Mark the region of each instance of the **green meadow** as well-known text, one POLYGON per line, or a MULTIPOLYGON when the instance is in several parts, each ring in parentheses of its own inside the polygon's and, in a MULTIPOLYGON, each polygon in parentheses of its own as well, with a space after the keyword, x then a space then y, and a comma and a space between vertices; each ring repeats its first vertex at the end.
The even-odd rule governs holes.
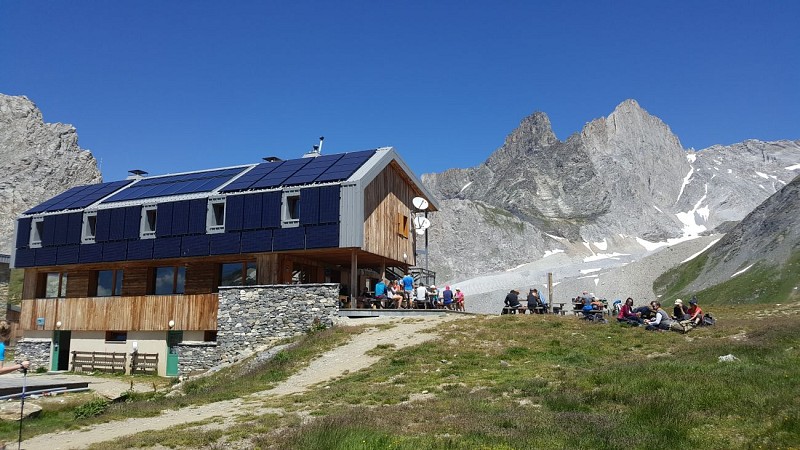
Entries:
MULTIPOLYGON (((242 415, 237 426, 222 428, 187 425, 161 432, 146 432, 93 447, 100 449, 162 446, 168 448, 383 449, 678 448, 788 448, 800 446, 800 323, 797 313, 800 304, 706 306, 719 319, 716 326, 696 329, 685 335, 671 332, 650 332, 613 323, 591 324, 572 317, 519 315, 469 318, 441 324, 437 341, 397 350, 392 344, 377 346, 372 353, 382 358, 370 368, 355 372, 299 395, 263 399, 259 404, 283 413, 242 415), (734 362, 719 362, 719 356, 734 355, 734 362)), ((161 410, 233 398, 270 388, 307 364, 314 357, 348 339, 358 339, 363 327, 343 327, 316 331, 302 337, 275 358, 259 366, 240 365, 183 386, 184 396, 167 398, 159 392, 132 395, 97 412, 89 399, 68 402, 24 423, 25 437, 98 422, 155 415, 161 410), (86 417, 76 417, 76 410, 82 407, 86 417)), ((7 441, 15 440, 17 423, 3 423, 0 432, 7 441)))

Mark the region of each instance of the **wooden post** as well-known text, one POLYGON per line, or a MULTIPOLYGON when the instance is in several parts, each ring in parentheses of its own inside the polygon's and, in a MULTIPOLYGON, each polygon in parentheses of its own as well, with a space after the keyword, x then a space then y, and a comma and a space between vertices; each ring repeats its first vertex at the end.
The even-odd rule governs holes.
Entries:
POLYGON ((350 284, 349 290, 350 294, 351 308, 358 308, 357 302, 358 288, 357 284, 358 280, 357 265, 357 252, 354 248, 351 251, 350 284))

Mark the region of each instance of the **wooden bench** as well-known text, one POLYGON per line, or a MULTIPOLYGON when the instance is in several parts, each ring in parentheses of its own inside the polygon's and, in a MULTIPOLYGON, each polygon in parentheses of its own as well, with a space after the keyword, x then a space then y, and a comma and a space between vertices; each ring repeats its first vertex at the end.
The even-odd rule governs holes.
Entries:
POLYGON ((526 310, 528 309, 524 306, 521 305, 517 307, 505 306, 504 306, 501 311, 501 315, 510 314, 525 314, 526 310))
POLYGON ((86 352, 72 351, 72 370, 75 372, 94 371, 111 372, 119 372, 124 373, 126 369, 127 359, 127 354, 123 353, 109 352, 86 352))
POLYGON ((149 373, 158 374, 158 353, 143 353, 135 352, 131 354, 131 374, 138 373, 149 373))

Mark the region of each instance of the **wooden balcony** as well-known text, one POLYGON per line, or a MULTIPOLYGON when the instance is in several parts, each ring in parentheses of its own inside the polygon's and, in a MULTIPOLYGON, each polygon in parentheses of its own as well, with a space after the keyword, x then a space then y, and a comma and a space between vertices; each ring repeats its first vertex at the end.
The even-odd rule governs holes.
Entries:
POLYGON ((217 330, 218 293, 207 294, 127 296, 66 298, 44 298, 23 300, 19 327, 23 330, 54 330, 93 331, 122 330, 133 331, 163 331, 170 330, 169 321, 174 321, 174 330, 217 330), (37 325, 37 318, 44 318, 44 325, 37 325), (61 325, 57 327, 59 320, 61 325))

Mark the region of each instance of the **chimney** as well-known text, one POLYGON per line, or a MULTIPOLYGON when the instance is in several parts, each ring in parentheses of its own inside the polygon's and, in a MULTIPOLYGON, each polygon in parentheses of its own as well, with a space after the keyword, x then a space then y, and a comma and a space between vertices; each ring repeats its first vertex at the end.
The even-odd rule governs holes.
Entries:
POLYGON ((303 155, 303 158, 313 158, 321 155, 322 145, 323 147, 324 136, 320 136, 320 141, 318 145, 316 145, 312 146, 312 150, 308 152, 303 155))

